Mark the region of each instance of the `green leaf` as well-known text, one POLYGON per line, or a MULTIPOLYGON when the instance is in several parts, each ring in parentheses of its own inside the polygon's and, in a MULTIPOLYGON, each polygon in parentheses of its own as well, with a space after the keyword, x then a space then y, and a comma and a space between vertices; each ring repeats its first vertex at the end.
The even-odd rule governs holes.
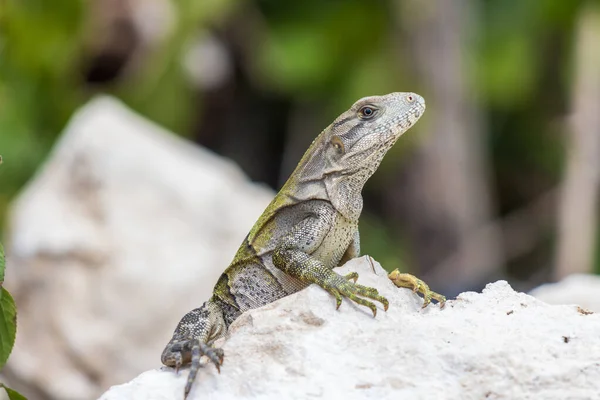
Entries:
MULTIPOLYGON (((4 278, 5 265, 5 261, 4 250, 2 244, 0 242, 0 287, 1 289, 3 284, 4 278)), ((0 293, 0 297, 1 299, 1 295, 0 293)))
POLYGON ((14 301, 11 295, 3 287, 0 290, 1 295, 0 296, 0 371, 5 364, 11 352, 14 345, 16 332, 16 309, 14 301))
POLYGON ((8 399, 11 400, 28 400, 24 396, 14 390, 11 389, 1 384, 0 383, 0 388, 4 388, 5 389, 7 394, 8 394, 8 399))

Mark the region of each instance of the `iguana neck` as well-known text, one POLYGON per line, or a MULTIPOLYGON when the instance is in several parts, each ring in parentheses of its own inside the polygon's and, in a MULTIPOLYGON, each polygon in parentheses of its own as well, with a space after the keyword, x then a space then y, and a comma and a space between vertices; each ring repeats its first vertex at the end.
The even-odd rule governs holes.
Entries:
POLYGON ((324 154, 327 148, 331 126, 322 131, 305 153, 281 191, 300 201, 315 199, 328 201, 348 220, 357 222, 362 211, 363 201, 361 193, 364 184, 370 175, 366 169, 353 172, 330 168, 325 163, 326 158, 324 154))

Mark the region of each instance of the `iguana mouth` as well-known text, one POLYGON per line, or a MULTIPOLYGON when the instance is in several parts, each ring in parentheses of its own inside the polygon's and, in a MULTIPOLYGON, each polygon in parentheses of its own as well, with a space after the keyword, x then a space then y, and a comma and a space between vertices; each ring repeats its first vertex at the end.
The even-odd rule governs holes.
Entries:
POLYGON ((396 140, 404 133, 414 125, 420 118, 423 114, 426 108, 424 101, 420 100, 409 110, 408 114, 400 115, 392 121, 392 127, 399 127, 398 131, 392 134, 392 139, 396 140), (410 116, 412 115, 414 119, 411 122, 410 116))
MULTIPOLYGON (((407 114, 400 115, 395 119, 392 120, 390 130, 391 134, 387 136, 380 147, 380 149, 385 149, 386 153, 394 145, 401 136, 413 126, 414 126, 423 114, 426 108, 424 100, 420 98, 407 114), (411 121, 409 115, 412 115, 414 119, 411 121)), ((378 154, 375 151, 371 156, 378 154)))

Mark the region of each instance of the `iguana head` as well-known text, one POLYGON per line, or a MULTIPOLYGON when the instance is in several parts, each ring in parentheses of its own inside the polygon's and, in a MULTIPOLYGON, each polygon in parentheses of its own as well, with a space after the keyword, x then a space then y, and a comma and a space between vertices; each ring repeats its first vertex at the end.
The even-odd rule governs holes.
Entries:
POLYGON ((416 123, 425 110, 425 102, 422 97, 414 93, 392 93, 387 95, 366 97, 359 100, 347 111, 338 117, 332 124, 328 137, 329 145, 325 155, 327 164, 325 169, 327 174, 335 174, 341 172, 345 175, 356 173, 363 174, 365 170, 370 172, 365 181, 376 170, 387 151, 391 148, 400 136, 416 123))
POLYGON ((416 123, 425 110, 425 100, 415 93, 392 93, 387 95, 365 97, 354 103, 350 109, 339 116, 315 141, 299 165, 298 177, 301 182, 320 181, 324 183, 327 192, 326 196, 338 210, 349 218, 358 218, 362 209, 362 198, 360 193, 367 180, 377 169, 388 150, 393 146, 400 136, 416 123))

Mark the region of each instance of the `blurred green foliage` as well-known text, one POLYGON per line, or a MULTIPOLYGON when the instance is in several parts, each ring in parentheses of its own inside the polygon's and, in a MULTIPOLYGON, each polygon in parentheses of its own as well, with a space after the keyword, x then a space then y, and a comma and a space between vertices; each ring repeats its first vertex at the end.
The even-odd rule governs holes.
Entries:
POLYGON ((16 309, 14 301, 9 292, 3 287, 3 283, 5 271, 5 259, 4 250, 2 245, 0 242, 0 370, 3 368, 12 350, 14 344, 16 332, 16 309))
MULTIPOLYGON (((425 85, 417 80, 406 61, 410 56, 405 41, 410 33, 398 29, 398 0, 361 1, 357 0, 306 0, 298 3, 269 0, 243 2, 234 0, 173 1, 176 22, 170 34, 135 73, 104 86, 88 85, 82 72, 89 57, 90 32, 86 28, 90 18, 90 2, 79 0, 5 0, 0 3, 0 151, 6 162, 0 173, 0 224, 6 224, 6 210, 11 199, 35 172, 75 109, 98 90, 116 95, 142 114, 182 135, 189 136, 199 97, 183 70, 181 59, 189 43, 206 29, 221 29, 248 6, 261 16, 261 46, 245 50, 252 55, 249 68, 254 72, 256 89, 285 96, 293 102, 314 101, 331 106, 327 120, 359 97, 402 89, 418 91, 425 85)), ((559 181, 563 160, 562 125, 554 120, 568 105, 574 23, 583 0, 474 0, 470 3, 478 14, 477 33, 468 57, 469 83, 477 92, 482 110, 489 123, 490 147, 501 212, 509 212, 559 181)), ((372 238, 363 247, 383 261, 392 253, 397 260, 400 236, 373 215, 362 226, 364 236, 372 238)), ((373 184, 396 165, 398 157, 388 157, 373 184)), ((409 135, 394 151, 403 153, 414 139, 409 135)))

